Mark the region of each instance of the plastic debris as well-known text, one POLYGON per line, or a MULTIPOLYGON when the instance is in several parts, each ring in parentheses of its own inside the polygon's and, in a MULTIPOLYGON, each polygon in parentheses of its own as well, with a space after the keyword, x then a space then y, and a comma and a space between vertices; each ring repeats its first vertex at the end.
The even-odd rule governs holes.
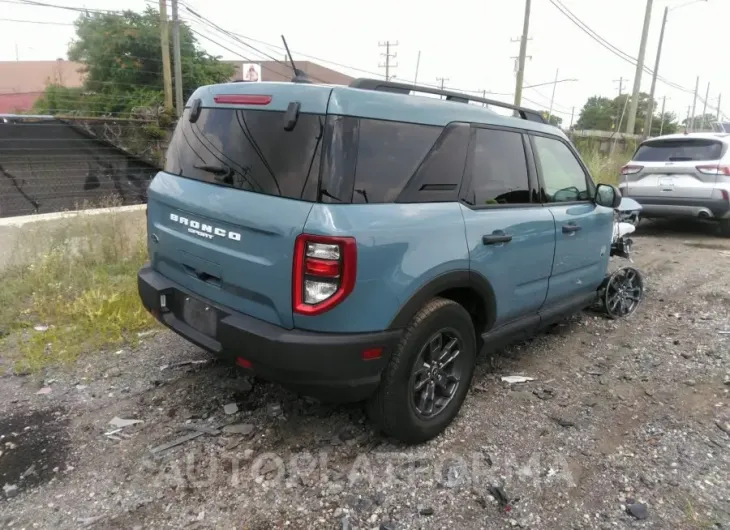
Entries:
POLYGON ((211 359, 205 359, 203 360, 189 360, 172 363, 160 366, 160 370, 163 371, 169 368, 176 368, 190 365, 194 365, 207 364, 211 362, 211 359))
POLYGON ((34 326, 34 330, 40 332, 44 332, 48 330, 50 326, 46 325, 40 324, 34 326))
POLYGON ((254 430, 254 425, 250 424, 243 424, 233 424, 223 427, 222 431, 227 434, 231 434, 250 435, 254 430))
POLYGON ((186 424, 181 427, 182 429, 195 431, 200 432, 214 436, 220 435, 221 431, 220 429, 211 427, 204 425, 198 424, 194 424, 186 424))
POLYGON ((502 376, 500 381, 512 384, 523 383, 533 381, 536 379, 534 378, 525 376, 513 375, 511 376, 502 376))
POLYGON ((51 393, 52 390, 50 386, 47 386, 40 389, 36 392, 36 395, 45 395, 51 393))
POLYGON ((119 428, 119 429, 140 423, 143 423, 143 420, 131 419, 126 419, 120 418, 115 416, 109 423, 112 427, 119 428))

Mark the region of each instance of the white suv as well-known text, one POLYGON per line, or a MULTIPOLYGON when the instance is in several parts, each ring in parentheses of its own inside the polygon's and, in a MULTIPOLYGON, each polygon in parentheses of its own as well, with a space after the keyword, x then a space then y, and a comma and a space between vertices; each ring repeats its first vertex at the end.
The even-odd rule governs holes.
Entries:
POLYGON ((622 181, 619 186, 623 196, 632 198, 642 205, 641 215, 647 218, 688 217, 719 221, 721 234, 730 238, 730 134, 720 133, 692 133, 667 135, 649 139, 640 144, 631 161, 622 168, 622 181))

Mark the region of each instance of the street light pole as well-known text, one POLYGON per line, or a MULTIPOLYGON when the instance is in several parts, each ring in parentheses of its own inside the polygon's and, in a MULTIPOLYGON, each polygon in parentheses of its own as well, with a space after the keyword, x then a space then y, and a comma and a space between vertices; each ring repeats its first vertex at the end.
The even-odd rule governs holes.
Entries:
POLYGON ((638 102, 641 85, 641 78, 644 67, 644 63, 647 40, 649 29, 653 4, 653 0, 647 0, 646 8, 641 38, 636 70, 634 78, 634 84, 631 99, 631 103, 627 120, 626 131, 629 134, 634 134, 635 123, 638 106, 638 102))

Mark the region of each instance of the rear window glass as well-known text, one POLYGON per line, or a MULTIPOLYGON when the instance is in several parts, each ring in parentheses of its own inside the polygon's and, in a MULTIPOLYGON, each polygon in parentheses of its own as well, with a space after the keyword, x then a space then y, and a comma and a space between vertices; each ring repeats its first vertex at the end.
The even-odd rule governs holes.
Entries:
POLYGON ((645 162, 661 162, 702 161, 717 160, 722 157, 724 146, 722 142, 708 139, 679 139, 673 140, 650 141, 644 144, 639 147, 633 159, 634 161, 645 162))
POLYGON ((195 124, 189 121, 189 108, 179 121, 167 152, 165 171, 177 175, 254 192, 296 199, 315 200, 319 173, 319 163, 324 123, 324 116, 301 113, 294 130, 285 132, 285 112, 216 108, 204 108, 195 124))

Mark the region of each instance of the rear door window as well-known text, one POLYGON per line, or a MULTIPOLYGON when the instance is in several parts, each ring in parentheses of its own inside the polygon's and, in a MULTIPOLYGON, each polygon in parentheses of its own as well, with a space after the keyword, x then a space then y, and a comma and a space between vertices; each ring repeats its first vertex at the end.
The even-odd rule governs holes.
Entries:
POLYGON ((517 204, 530 203, 530 188, 526 156, 522 133, 493 129, 476 128, 468 171, 471 177, 471 183, 465 199, 474 206, 517 204))
POLYGON ((641 162, 672 162, 695 161, 709 161, 722 159, 725 145, 720 141, 708 139, 687 138, 685 139, 674 139, 650 141, 641 145, 634 156, 632 161, 641 162))
POLYGON ((315 200, 319 174, 319 164, 324 124, 324 116, 309 114, 301 114, 294 129, 290 131, 285 130, 285 112, 220 108, 204 108, 195 124, 190 122, 188 108, 179 121, 167 152, 165 171, 176 175, 249 191, 295 199, 315 200))

